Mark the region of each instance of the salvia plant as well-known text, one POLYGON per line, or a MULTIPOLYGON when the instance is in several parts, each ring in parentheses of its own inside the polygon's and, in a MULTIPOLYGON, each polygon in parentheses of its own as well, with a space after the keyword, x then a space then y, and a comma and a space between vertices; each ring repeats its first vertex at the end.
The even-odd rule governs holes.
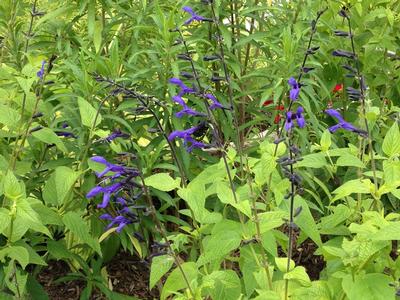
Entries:
POLYGON ((203 0, 187 1, 1 0, 0 8, 0 299, 277 299, 385 300, 400 297, 400 262, 399 258, 400 220, 399 39, 400 1, 313 1, 203 0))

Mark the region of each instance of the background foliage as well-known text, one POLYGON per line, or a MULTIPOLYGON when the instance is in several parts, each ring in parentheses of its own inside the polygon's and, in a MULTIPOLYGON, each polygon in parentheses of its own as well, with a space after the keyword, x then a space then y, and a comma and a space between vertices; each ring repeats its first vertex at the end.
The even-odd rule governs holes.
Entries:
MULTIPOLYGON (((63 260, 70 266, 71 275, 64 280, 80 278, 86 282, 80 299, 88 299, 94 290, 100 290, 108 299, 122 299, 120 294, 113 292, 105 266, 119 251, 126 251, 151 263, 149 288, 158 287, 161 299, 285 299, 289 296, 293 299, 394 299, 399 285, 400 269, 396 241, 400 239, 399 190, 400 183, 399 80, 400 2, 395 0, 333 1, 255 1, 218 0, 213 3, 220 28, 244 152, 236 147, 234 120, 229 110, 214 112, 224 137, 223 148, 216 146, 211 130, 204 132, 203 140, 215 148, 187 153, 179 141, 168 144, 159 124, 167 134, 197 124, 190 118, 175 119, 176 106, 170 99, 177 93, 168 80, 192 69, 188 63, 176 58, 184 49, 175 43, 179 35, 172 30, 188 19, 181 7, 188 4, 203 16, 212 17, 210 6, 199 1, 141 0, 50 0, 1 0, 0 5, 0 201, 0 274, 1 298, 47 297, 35 278, 51 260, 63 260), (323 8, 327 8, 318 23, 312 45, 321 47, 306 65, 316 69, 305 75, 299 103, 304 107, 307 124, 306 130, 297 130, 294 139, 304 158, 293 166, 303 179, 304 192, 294 198, 294 206, 302 211, 295 217, 297 249, 305 241, 311 241, 317 250, 310 256, 323 258, 324 266, 318 278, 310 278, 305 267, 287 258, 290 203, 284 197, 291 184, 282 174, 276 159, 289 155, 287 147, 281 143, 274 152, 276 105, 289 106, 287 79, 299 73, 310 34, 310 23, 323 8), (139 221, 128 225, 118 234, 99 216, 105 213, 116 214, 115 205, 99 210, 100 199, 85 196, 99 181, 94 173, 105 167, 90 160, 94 156, 103 156, 110 162, 139 168, 146 191, 135 202, 148 208, 138 213, 139 221), (345 89, 333 92, 335 85, 352 86, 354 79, 345 76, 341 59, 330 54, 337 49, 350 49, 349 39, 334 36, 333 30, 347 30, 346 23, 337 13, 344 4, 349 7, 360 68, 368 86, 365 116, 358 102, 350 102, 345 89), (369 149, 364 139, 351 132, 339 131, 333 135, 325 129, 334 123, 323 111, 329 107, 342 109, 348 121, 362 128, 364 116, 368 120, 377 169, 373 175, 369 149), (119 130, 129 136, 110 140, 106 137, 119 130), (38 76, 42 61, 46 61, 43 79, 38 76), (233 175, 234 193, 226 169, 227 165, 233 175), (164 235, 168 237, 171 248, 166 247, 164 235)), ((204 61, 203 57, 220 51, 215 37, 216 29, 210 22, 188 26, 182 31, 204 86, 211 89, 222 104, 229 106, 227 82, 212 83, 208 78, 214 75, 224 76, 222 65, 204 61)), ((200 110, 202 105, 190 99, 192 106, 200 110)))

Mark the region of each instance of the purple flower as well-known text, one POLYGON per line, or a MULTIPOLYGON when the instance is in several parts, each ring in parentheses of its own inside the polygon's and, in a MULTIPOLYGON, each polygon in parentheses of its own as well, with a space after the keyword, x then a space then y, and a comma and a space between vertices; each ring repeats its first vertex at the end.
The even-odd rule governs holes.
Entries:
POLYGON ((294 121, 296 121, 299 128, 304 128, 306 124, 306 123, 305 119, 303 115, 304 111, 303 107, 299 106, 296 111, 295 113, 288 111, 286 115, 286 121, 284 127, 286 131, 290 131, 294 126, 294 121))
POLYGON ((185 94, 189 94, 194 93, 194 89, 190 88, 183 83, 179 78, 172 78, 168 81, 172 84, 179 86, 181 89, 179 96, 183 96, 185 94))
POLYGON ((42 64, 40 69, 37 73, 37 77, 38 77, 42 80, 43 80, 44 74, 45 70, 44 72, 44 67, 46 63, 45 59, 44 61, 43 59, 42 64))
POLYGON ((171 133, 168 138, 171 141, 176 138, 180 138, 184 140, 184 145, 189 153, 195 148, 204 148, 208 147, 208 145, 204 143, 195 140, 191 135, 205 126, 200 124, 200 125, 192 127, 186 130, 180 131, 178 130, 171 133), (188 145, 190 142, 190 146, 188 145))
POLYGON ((290 94, 290 98, 292 101, 296 101, 298 98, 300 91, 300 87, 299 83, 294 79, 296 78, 291 77, 288 81, 288 83, 291 87, 290 94))
POLYGON ((133 222, 121 215, 114 217, 113 217, 109 214, 104 214, 99 217, 102 219, 110 221, 110 222, 106 228, 107 230, 116 225, 118 225, 116 231, 118 233, 120 233, 125 226, 133 222))
POLYGON ((67 137, 76 138, 76 137, 73 133, 64 131, 55 131, 56 135, 59 136, 67 137))
POLYGON ((343 129, 347 131, 354 132, 362 136, 366 137, 368 134, 367 132, 356 127, 350 123, 345 121, 341 115, 337 110, 333 109, 328 109, 324 111, 330 116, 338 120, 338 124, 337 124, 327 129, 332 133, 336 132, 339 129, 343 129))
POLYGON ((201 116, 205 116, 205 114, 198 112, 192 109, 186 104, 181 96, 177 95, 172 98, 174 102, 175 102, 182 106, 183 108, 182 110, 175 114, 175 116, 179 118, 183 117, 183 115, 201 116))
POLYGON ((126 133, 123 133, 120 129, 116 129, 118 130, 115 130, 109 135, 105 138, 104 139, 105 141, 110 142, 117 138, 121 137, 122 138, 128 138, 130 135, 126 133))
POLYGON ((212 21, 212 19, 206 18, 195 13, 193 9, 192 8, 188 6, 185 6, 181 9, 186 12, 190 14, 191 16, 191 18, 190 18, 184 22, 184 25, 188 25, 194 21, 212 21))
POLYGON ((212 101, 212 103, 210 107, 211 110, 219 108, 224 108, 224 106, 218 101, 214 95, 210 94, 205 94, 205 97, 210 100, 212 101))
POLYGON ((110 172, 119 173, 125 172, 128 170, 127 167, 118 165, 112 164, 106 161, 103 157, 99 156, 94 156, 96 157, 92 157, 91 160, 105 165, 106 167, 103 171, 99 173, 97 171, 96 174, 98 178, 102 177, 108 173, 110 172))
POLYGON ((98 194, 103 192, 103 188, 101 186, 97 186, 92 189, 86 194, 86 198, 88 198, 89 199, 94 197, 98 195, 98 194))
POLYGON ((296 112, 296 117, 297 123, 299 127, 300 128, 304 128, 306 124, 303 114, 304 110, 303 107, 299 106, 296 112))

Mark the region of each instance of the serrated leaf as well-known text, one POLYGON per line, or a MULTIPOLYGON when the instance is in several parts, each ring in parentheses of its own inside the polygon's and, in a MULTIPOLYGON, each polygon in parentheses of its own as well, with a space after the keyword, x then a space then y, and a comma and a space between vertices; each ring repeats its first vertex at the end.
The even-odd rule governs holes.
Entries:
POLYGON ((97 126, 101 123, 102 119, 101 115, 99 112, 97 115, 97 110, 87 101, 81 97, 78 98, 78 103, 81 119, 83 125, 89 128, 92 128, 92 126, 96 127, 97 126))
POLYGON ((49 128, 43 128, 38 131, 33 132, 32 135, 33 136, 37 139, 47 144, 55 144, 58 149, 65 153, 69 152, 68 151, 64 144, 61 140, 54 132, 54 131, 49 128))
POLYGON ((169 295, 180 290, 187 288, 187 284, 182 274, 181 270, 182 269, 184 273, 186 278, 189 282, 188 284, 192 286, 192 282, 196 280, 198 273, 196 263, 192 262, 187 262, 182 264, 181 263, 181 268, 174 269, 168 277, 161 293, 161 300, 165 300, 169 295))
POLYGON ((63 205, 71 191, 73 186, 79 177, 81 173, 75 171, 68 167, 62 166, 56 169, 55 171, 47 181, 43 190, 43 198, 46 204, 51 204, 57 206, 63 205))
POLYGON ((15 260, 21 265, 23 269, 25 269, 29 262, 29 255, 28 251, 24 247, 18 246, 8 246, 0 251, 0 261, 5 262, 5 258, 9 257, 10 258, 15 260))
POLYGON ((341 199, 354 193, 358 193, 367 194, 372 192, 374 188, 374 187, 373 183, 368 179, 359 180, 361 179, 354 179, 356 180, 351 180, 346 182, 341 186, 332 192, 337 195, 332 199, 332 202, 337 201, 335 200, 341 199))
POLYGON ((298 282, 300 285, 305 286, 311 286, 311 281, 304 267, 302 266, 298 266, 288 273, 284 274, 284 279, 292 280, 298 282))
POLYGON ((227 270, 223 271, 215 271, 210 274, 205 276, 203 280, 204 284, 207 285, 206 292, 210 295, 212 299, 219 300, 224 300, 239 299, 241 292, 241 285, 240 280, 237 274, 232 270, 227 270))
POLYGON ((145 184, 152 187, 162 191, 170 191, 175 189, 179 187, 180 182, 179 178, 174 179, 167 173, 158 173, 145 178, 145 184))
POLYGON ((160 256, 156 256, 152 259, 149 284, 149 289, 151 290, 155 285, 171 268, 174 262, 174 260, 171 256, 167 255, 164 255, 160 256))
POLYGON ((99 243, 96 239, 91 236, 88 229, 88 225, 82 218, 78 213, 72 211, 67 213, 63 217, 63 221, 67 229, 80 240, 83 244, 87 244, 89 246, 94 250, 101 256, 102 255, 99 243))
POLYGON ((400 135, 399 128, 397 122, 395 122, 389 130, 385 136, 382 146, 382 149, 384 153, 390 157, 395 155, 399 155, 400 153, 400 135))

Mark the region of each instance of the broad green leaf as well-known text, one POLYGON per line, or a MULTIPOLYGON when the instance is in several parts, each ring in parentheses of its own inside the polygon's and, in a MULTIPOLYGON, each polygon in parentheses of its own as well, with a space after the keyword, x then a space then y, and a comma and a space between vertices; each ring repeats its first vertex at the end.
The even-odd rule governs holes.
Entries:
POLYGON ((339 199, 341 199, 354 193, 368 194, 374 191, 374 184, 368 179, 354 179, 356 180, 351 180, 346 182, 341 186, 332 192, 337 195, 333 198, 331 202, 333 202, 339 199))
POLYGON ((267 183, 270 174, 275 170, 276 166, 277 165, 276 160, 273 156, 268 153, 263 153, 259 161, 255 166, 253 169, 253 171, 255 175, 255 183, 260 186, 261 186, 267 183))
POLYGON ((9 225, 11 221, 10 211, 5 208, 0 208, 0 234, 2 234, 6 235, 5 232, 5 230, 9 225))
POLYGON ((194 286, 194 281, 196 281, 198 274, 197 265, 193 262, 186 262, 181 264, 181 268, 175 268, 168 277, 162 290, 160 300, 164 300, 171 294, 180 290, 188 288, 188 284, 192 287, 194 286), (182 274, 182 269, 188 282, 187 283, 182 274))
POLYGON ((292 280, 298 282, 300 285, 305 286, 311 286, 311 281, 304 267, 302 266, 298 266, 288 273, 284 274, 284 279, 292 280))
POLYGON ((0 108, 1 112, 0 117, 0 123, 6 126, 10 129, 11 129, 16 125, 17 125, 20 119, 20 113, 7 105, 0 104, 0 108))
POLYGON ((33 136, 37 139, 47 144, 55 144, 58 149, 65 153, 69 152, 68 151, 64 144, 61 140, 54 132, 54 131, 49 128, 46 127, 32 133, 32 137, 33 136))
POLYGON ((385 226, 377 231, 377 232, 371 235, 370 238, 373 240, 400 240, 400 221, 395 221, 397 222, 390 222, 389 225, 385 226))
POLYGON ((395 292, 394 288, 390 286, 392 279, 388 276, 383 274, 377 273, 372 273, 363 275, 356 276, 354 282, 351 274, 344 277, 342 281, 342 286, 349 300, 388 300, 395 299, 395 292))
POLYGON ((178 178, 174 179, 167 173, 157 173, 146 178, 145 180, 145 184, 152 187, 162 191, 170 191, 175 189, 179 187, 180 183, 180 179, 178 178))
POLYGON ((269 211, 271 212, 260 213, 259 215, 260 229, 260 233, 262 234, 272 229, 279 227, 286 222, 285 221, 288 217, 288 213, 283 211, 269 211))
POLYGON ((241 236, 240 232, 234 231, 219 231, 212 234, 208 240, 206 240, 204 247, 204 251, 198 260, 197 264, 200 266, 212 261, 219 260, 232 251, 238 248, 241 242, 241 236))
POLYGON ((307 203, 302 197, 298 196, 296 196, 295 201, 295 206, 298 207, 302 207, 302 211, 301 212, 295 219, 295 224, 309 237, 319 246, 323 244, 322 243, 319 232, 317 227, 316 222, 313 217, 307 203))
POLYGON ((235 271, 231 270, 227 270, 223 271, 215 271, 208 275, 203 278, 204 285, 206 286, 206 290, 213 300, 224 300, 239 299, 241 294, 241 285, 240 280, 238 276, 235 271))
POLYGON ((83 125, 89 128, 95 127, 99 125, 101 123, 102 119, 100 112, 98 114, 98 111, 87 101, 81 97, 78 97, 78 103, 81 119, 83 125))
POLYGON ((5 262, 5 258, 9 257, 10 258, 15 260, 21 265, 23 269, 25 269, 29 262, 29 255, 28 250, 23 247, 19 246, 9 246, 0 250, 0 261, 5 262))
POLYGON ((320 143, 321 149, 322 151, 326 151, 329 150, 330 147, 332 142, 331 141, 331 132, 330 134, 329 130, 325 130, 322 135, 321 138, 320 143))
POLYGON ((314 154, 310 154, 303 156, 303 160, 300 161, 295 164, 295 167, 302 167, 317 168, 321 168, 327 165, 327 163, 325 157, 323 153, 312 153, 314 154))
POLYGON ((43 198, 46 204, 51 204, 57 206, 63 205, 67 197, 70 193, 75 183, 79 177, 80 173, 75 171, 68 167, 62 166, 58 167, 48 180, 45 185, 43 191, 43 198))
POLYGON ((365 166, 363 162, 358 158, 357 157, 350 154, 346 154, 341 156, 337 159, 336 164, 338 166, 350 166, 360 168, 365 168, 365 166))
POLYGON ((151 290, 155 285, 171 268, 174 262, 174 260, 171 256, 167 255, 164 255, 160 256, 156 256, 152 259, 149 284, 149 289, 151 290))
POLYGON ((101 256, 102 255, 99 242, 89 234, 89 226, 82 218, 78 213, 72 211, 67 213, 63 217, 63 221, 67 229, 74 235, 83 243, 88 245, 94 250, 101 256))
MULTIPOLYGON (((13 224, 13 228, 11 240, 13 242, 17 241, 29 230, 40 232, 47 235, 47 236, 51 237, 49 230, 44 225, 41 220, 39 216, 33 209, 28 201, 30 198, 26 199, 19 199, 16 203, 16 215, 13 224)), ((9 228, 12 226, 10 224, 9 228)))
POLYGON ((384 153, 390 157, 395 155, 399 155, 400 153, 400 133, 399 128, 397 122, 394 122, 394 123, 385 136, 382 146, 382 149, 384 153))
POLYGON ((8 171, 3 179, 2 183, 3 187, 3 191, 6 197, 11 200, 15 201, 23 197, 24 197, 25 192, 25 188, 23 183, 19 181, 18 180, 15 176, 13 172, 9 171, 8 171))
MULTIPOLYGON (((287 271, 287 266, 288 258, 286 257, 275 257, 275 263, 279 271, 286 273, 287 271)), ((289 268, 289 272, 295 268, 295 262, 292 260, 290 260, 289 268)))

